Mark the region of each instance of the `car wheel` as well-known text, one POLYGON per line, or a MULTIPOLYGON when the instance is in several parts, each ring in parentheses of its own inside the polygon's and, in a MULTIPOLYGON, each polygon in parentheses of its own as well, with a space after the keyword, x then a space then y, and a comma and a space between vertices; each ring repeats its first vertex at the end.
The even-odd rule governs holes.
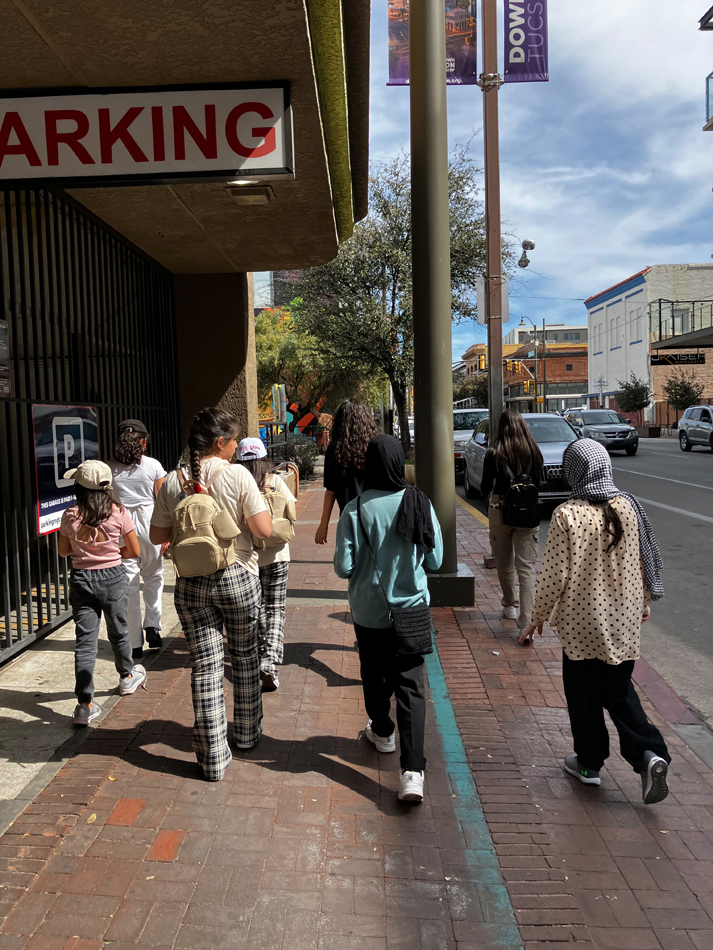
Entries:
POLYGON ((686 452, 690 452, 692 448, 692 445, 685 431, 682 431, 679 436, 680 447, 682 451, 686 452))
POLYGON ((625 449, 627 457, 628 456, 632 456, 636 455, 638 448, 638 446, 630 446, 632 447, 628 447, 625 449))
POLYGON ((472 499, 477 497, 478 493, 470 483, 468 473, 467 464, 464 471, 464 492, 467 498, 472 499))

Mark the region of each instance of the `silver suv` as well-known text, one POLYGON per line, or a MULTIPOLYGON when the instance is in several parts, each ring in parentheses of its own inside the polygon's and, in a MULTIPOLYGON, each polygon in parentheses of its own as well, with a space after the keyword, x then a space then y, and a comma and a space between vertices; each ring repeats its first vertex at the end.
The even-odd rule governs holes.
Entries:
POLYGON ((702 445, 710 447, 713 452, 713 406, 697 406, 687 408, 678 424, 680 450, 687 452, 691 451, 694 445, 702 445))

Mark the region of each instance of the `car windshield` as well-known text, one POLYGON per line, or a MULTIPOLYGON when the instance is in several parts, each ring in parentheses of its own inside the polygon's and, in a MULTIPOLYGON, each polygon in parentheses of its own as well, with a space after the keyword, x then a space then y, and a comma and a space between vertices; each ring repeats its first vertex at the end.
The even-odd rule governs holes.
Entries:
POLYGON ((526 423, 535 440, 538 444, 558 442, 571 442, 575 441, 577 437, 575 433, 565 420, 552 417, 554 418, 525 418, 526 423))
POLYGON ((622 420, 615 411, 591 411, 583 413, 583 420, 585 424, 593 425, 620 424, 622 420))
POLYGON ((455 431, 468 430, 474 430, 487 413, 473 411, 475 412, 455 412, 453 416, 453 426, 455 431))

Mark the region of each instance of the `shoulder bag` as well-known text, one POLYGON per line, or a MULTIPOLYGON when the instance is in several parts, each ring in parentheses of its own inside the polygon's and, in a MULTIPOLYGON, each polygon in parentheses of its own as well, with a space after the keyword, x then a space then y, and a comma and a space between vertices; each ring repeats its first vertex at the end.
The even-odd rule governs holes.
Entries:
POLYGON ((362 534, 371 556, 376 576, 389 611, 389 616, 397 641, 397 654, 407 656, 424 655, 433 653, 432 634, 432 620, 429 606, 425 599, 412 607, 394 607, 389 603, 372 548, 361 517, 361 495, 357 500, 357 515, 362 534))

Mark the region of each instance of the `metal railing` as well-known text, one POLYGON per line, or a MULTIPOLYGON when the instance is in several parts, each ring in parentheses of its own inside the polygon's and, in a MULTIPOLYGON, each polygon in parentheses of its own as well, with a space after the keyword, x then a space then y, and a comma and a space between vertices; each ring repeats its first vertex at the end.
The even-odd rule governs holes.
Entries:
POLYGON ((68 562, 57 554, 57 533, 38 536, 35 460, 32 415, 32 404, 96 407, 100 458, 109 459, 118 421, 125 417, 141 418, 151 433, 150 452, 167 467, 175 465, 180 454, 180 442, 172 277, 162 267, 127 242, 64 193, 40 189, 0 191, 0 288, 3 304, 2 320, 7 321, 9 394, 0 397, 0 663, 28 644, 59 626, 69 618, 68 562))
POLYGON ((649 327, 649 342, 654 343, 670 339, 700 330, 713 328, 713 301, 675 301, 659 299, 649 303, 648 307, 649 327))

